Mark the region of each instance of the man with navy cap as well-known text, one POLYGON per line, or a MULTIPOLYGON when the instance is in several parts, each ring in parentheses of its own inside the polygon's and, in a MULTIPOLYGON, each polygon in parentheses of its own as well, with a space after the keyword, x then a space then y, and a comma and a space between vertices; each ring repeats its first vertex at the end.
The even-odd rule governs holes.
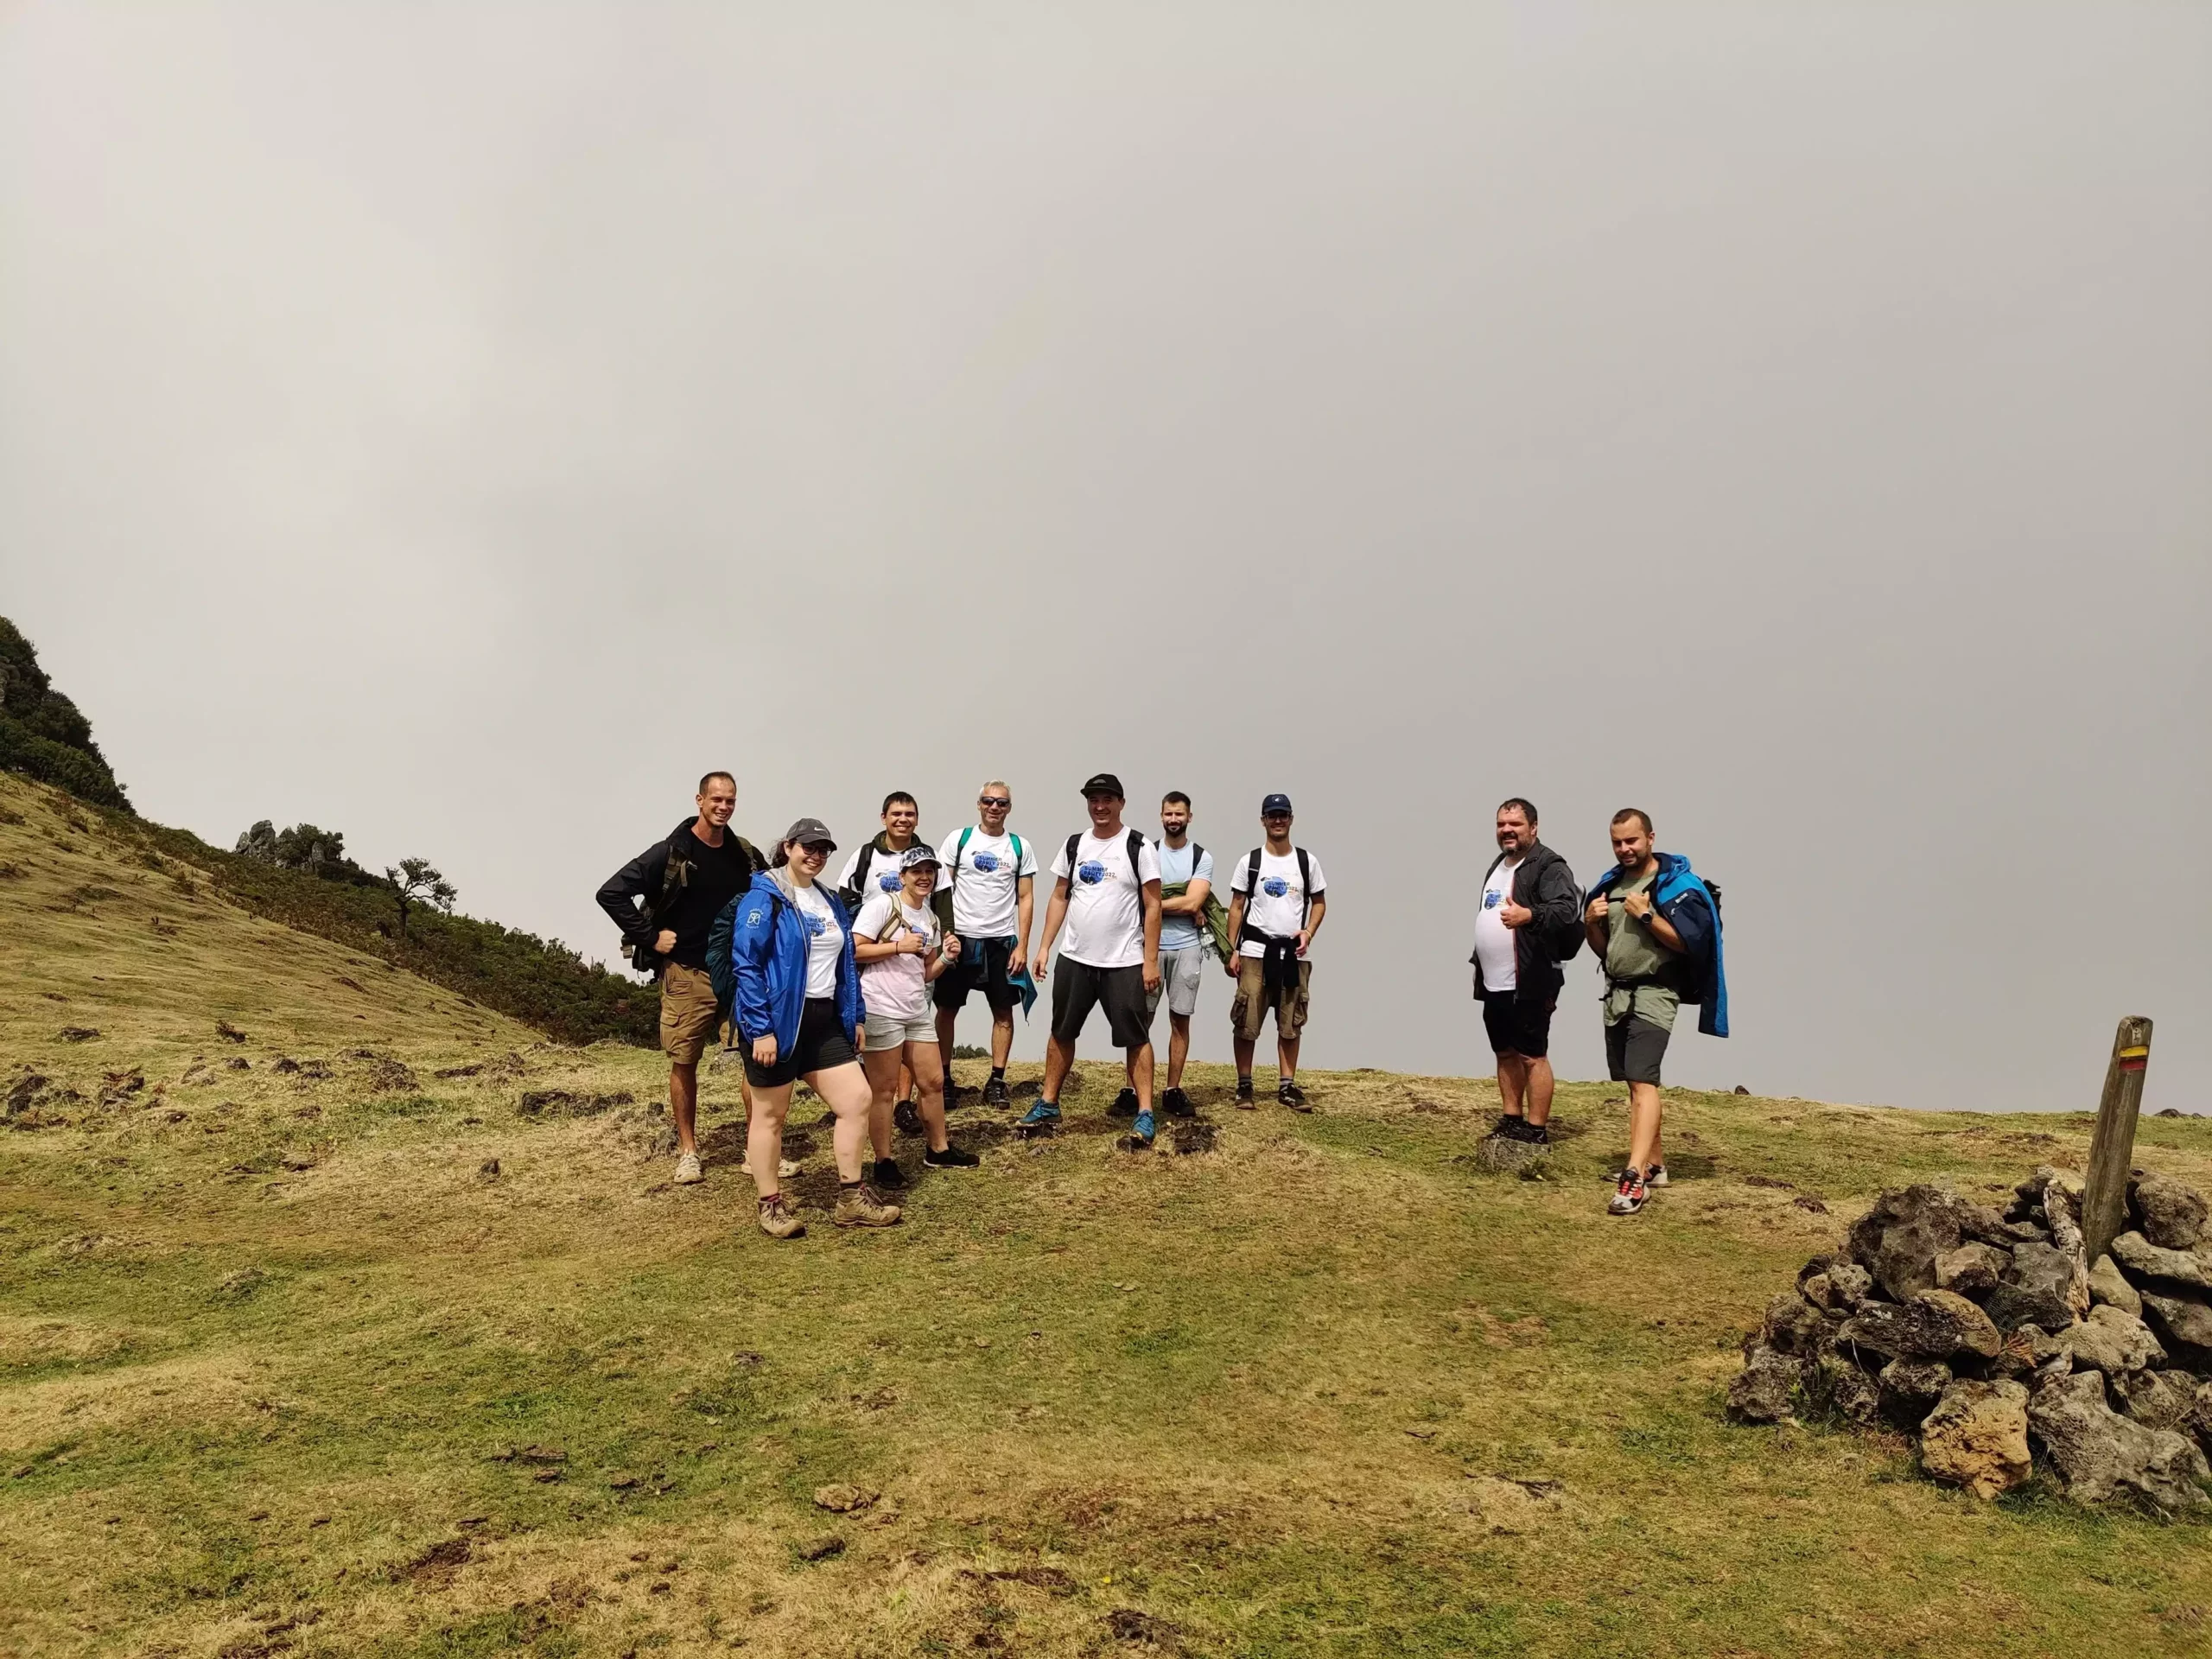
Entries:
POLYGON ((1236 1105, 1249 1110, 1255 1106, 1252 1073, 1256 1045, 1269 1009, 1274 1010, 1279 1074, 1276 1100, 1296 1112, 1313 1109, 1295 1081, 1299 1047, 1309 1008, 1311 964, 1307 953, 1326 913, 1325 878, 1317 859, 1292 842, 1293 808, 1287 793, 1268 794, 1260 809, 1265 842, 1238 861, 1231 874, 1228 930, 1238 953, 1227 969, 1238 986, 1230 1009, 1237 1077, 1236 1105))

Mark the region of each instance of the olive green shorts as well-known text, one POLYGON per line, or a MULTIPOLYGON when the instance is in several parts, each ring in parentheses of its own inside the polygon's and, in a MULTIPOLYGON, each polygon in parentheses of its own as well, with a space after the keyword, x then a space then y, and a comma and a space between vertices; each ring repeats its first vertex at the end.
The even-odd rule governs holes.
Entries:
POLYGON ((1240 957, 1236 990, 1230 1010, 1235 1036, 1244 1041, 1257 1041, 1270 1008, 1274 1012, 1279 1040, 1295 1041, 1300 1039, 1309 1012, 1311 961, 1300 961, 1296 986, 1269 992, 1264 982, 1264 964, 1261 957, 1240 957))
POLYGON ((661 981, 660 1036, 664 1052, 675 1065, 696 1065, 721 1023, 722 1015, 709 975, 705 969, 687 967, 672 962, 664 966, 661 981))

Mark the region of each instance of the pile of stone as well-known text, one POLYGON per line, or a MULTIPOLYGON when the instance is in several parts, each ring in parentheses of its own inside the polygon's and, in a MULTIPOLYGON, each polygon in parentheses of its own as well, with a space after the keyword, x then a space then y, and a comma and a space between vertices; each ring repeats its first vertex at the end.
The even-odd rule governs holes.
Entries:
POLYGON ((2080 1178, 2044 1166, 2018 1186, 2003 1212, 1929 1185, 1885 1192, 1851 1229, 1842 1252, 1807 1262, 1794 1292, 1777 1297, 1745 1345, 1745 1365, 1729 1387, 1729 1414, 1741 1422, 1775 1422, 1803 1410, 1868 1427, 1890 1427, 1913 1435, 1926 1473, 1987 1498, 2029 1481, 2040 1465, 2075 1501, 2133 1500, 2169 1515, 2212 1512, 2205 1448, 2212 1446, 2212 1244, 2204 1198, 2177 1179, 2137 1172, 2129 1186, 2129 1225, 2093 1263, 2085 1257, 2080 1178))

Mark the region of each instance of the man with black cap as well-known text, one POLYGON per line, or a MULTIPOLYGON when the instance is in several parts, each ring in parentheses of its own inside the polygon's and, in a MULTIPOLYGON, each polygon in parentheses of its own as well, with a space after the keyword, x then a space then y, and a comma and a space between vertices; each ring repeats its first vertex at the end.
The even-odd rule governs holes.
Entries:
POLYGON ((596 893, 597 903, 621 931, 633 965, 660 980, 660 1039, 671 1062, 670 1097, 678 1147, 674 1181, 691 1185, 705 1179, 695 1138, 698 1064, 725 1016, 709 979, 706 954, 710 929, 721 911, 767 862, 753 844, 728 829, 737 792, 731 773, 716 770, 699 779, 695 814, 610 878, 596 893))
POLYGON ((1124 790, 1116 775, 1101 772, 1083 785, 1091 829, 1070 836, 1051 865, 1054 883, 1033 976, 1043 980, 1065 923, 1068 939, 1053 981, 1053 1015, 1040 1096, 1019 1126, 1032 1134, 1054 1127, 1061 1116, 1058 1096, 1073 1062, 1077 1039, 1093 1007, 1104 1004, 1115 1042, 1125 1050, 1139 1108, 1131 1134, 1134 1145, 1148 1148, 1155 1134, 1153 1105, 1154 1058, 1150 1039, 1150 995, 1160 987, 1160 873, 1157 853, 1141 832, 1123 828, 1124 790))
POLYGON ((1237 957, 1226 969, 1238 985, 1230 1009, 1237 1077, 1236 1105, 1249 1109, 1255 1104, 1252 1073, 1256 1044, 1270 1007, 1275 1014, 1279 1076, 1277 1100, 1294 1111, 1313 1109, 1295 1079, 1299 1048, 1309 1007, 1311 966, 1307 953, 1326 913, 1325 878, 1317 859, 1289 839, 1294 815, 1287 793, 1267 795, 1260 810, 1266 844, 1251 851, 1232 871, 1228 933, 1237 944, 1237 957))

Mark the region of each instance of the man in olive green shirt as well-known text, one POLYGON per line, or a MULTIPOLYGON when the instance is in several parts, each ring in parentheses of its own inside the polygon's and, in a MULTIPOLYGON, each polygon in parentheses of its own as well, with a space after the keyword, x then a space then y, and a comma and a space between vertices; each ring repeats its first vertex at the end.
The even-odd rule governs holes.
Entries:
POLYGON ((1605 1046, 1611 1078, 1629 1085, 1631 1142, 1626 1167, 1617 1175, 1618 1191, 1609 1207, 1611 1214, 1633 1214, 1643 1205, 1650 1188, 1666 1185, 1668 1178, 1661 1155, 1661 1065, 1681 999, 1671 979, 1688 947, 1674 925, 1652 903, 1659 871, 1649 818, 1638 809, 1625 809, 1611 821, 1611 839, 1618 869, 1589 903, 1585 918, 1587 941, 1603 964, 1606 984, 1604 1008, 1605 1046))

